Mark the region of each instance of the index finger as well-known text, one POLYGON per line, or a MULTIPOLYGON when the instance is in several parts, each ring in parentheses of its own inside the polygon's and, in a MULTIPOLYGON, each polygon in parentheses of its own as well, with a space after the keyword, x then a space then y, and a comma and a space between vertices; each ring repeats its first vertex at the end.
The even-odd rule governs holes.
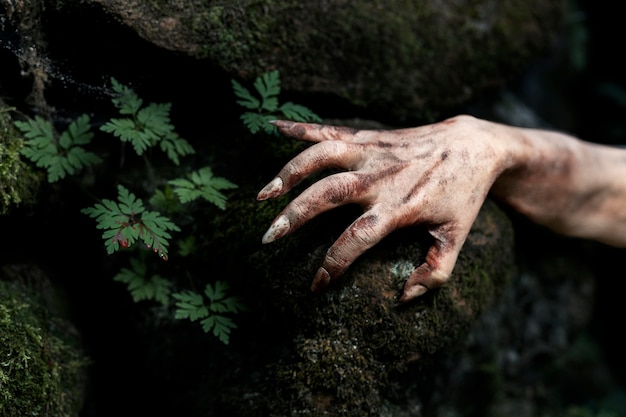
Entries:
POLYGON ((282 134, 301 140, 312 142, 319 142, 329 140, 352 140, 360 130, 343 126, 335 126, 311 123, 306 123, 283 120, 277 120, 270 122, 275 125, 282 134))

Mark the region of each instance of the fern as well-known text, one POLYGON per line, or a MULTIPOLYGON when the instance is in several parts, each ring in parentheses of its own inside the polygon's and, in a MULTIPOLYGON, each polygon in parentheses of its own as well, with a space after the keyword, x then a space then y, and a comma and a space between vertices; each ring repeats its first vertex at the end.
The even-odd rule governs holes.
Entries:
POLYGON ((84 208, 81 212, 97 220, 97 228, 105 230, 102 235, 108 254, 111 254, 123 247, 131 247, 138 239, 165 260, 167 260, 169 241, 171 237, 169 231, 180 231, 179 227, 166 217, 162 216, 157 212, 145 210, 143 202, 122 185, 118 185, 118 202, 106 199, 92 207, 84 208))
POLYGON ((149 202, 151 206, 158 208, 167 213, 179 213, 183 211, 184 207, 176 194, 174 193, 173 188, 168 185, 166 185, 163 190, 159 189, 156 189, 154 195, 150 198, 149 202))
POLYGON ((238 297, 227 296, 228 284, 222 281, 217 281, 214 286, 207 284, 204 291, 204 295, 191 291, 187 291, 171 294, 178 301, 176 305, 175 318, 180 319, 188 319, 192 321, 199 320, 205 333, 211 332, 221 341, 225 344, 228 344, 231 330, 237 327, 233 320, 223 314, 240 312, 244 310, 244 306, 238 297), (208 300, 208 305, 204 302, 208 300))
POLYGON ((146 265, 135 258, 130 258, 131 268, 123 268, 113 277, 114 281, 125 283, 134 301, 137 302, 144 300, 153 300, 158 302, 163 305, 167 305, 169 301, 169 297, 171 290, 172 283, 158 275, 154 275, 147 277, 146 265))
POLYGON ((101 126, 101 130, 114 135, 124 142, 130 142, 138 155, 142 155, 147 149, 158 145, 171 161, 178 165, 180 164, 180 157, 196 153, 194 148, 184 139, 177 134, 170 120, 171 103, 153 103, 143 106, 143 100, 131 89, 112 78, 112 88, 116 94, 112 101, 121 114, 131 116, 123 118, 114 118, 101 126))
POLYGON ((266 73, 256 78, 254 85, 256 91, 260 97, 255 97, 252 93, 236 80, 232 79, 231 83, 239 105, 245 108, 253 111, 246 112, 241 115, 241 119, 246 127, 254 134, 262 130, 269 134, 278 134, 276 128, 268 122, 280 118, 284 118, 295 121, 306 122, 322 122, 321 118, 309 109, 307 107, 289 102, 283 104, 279 104, 278 96, 281 90, 280 82, 280 78, 278 70, 274 70, 266 73))
POLYGON ((181 178, 168 181, 168 184, 174 186, 174 192, 179 198, 182 203, 186 203, 199 198, 203 198, 208 201, 214 204, 224 211, 227 198, 220 190, 234 189, 239 187, 223 177, 215 177, 210 167, 205 167, 191 173, 185 178, 181 178))
POLYGON ((85 150, 82 146, 90 143, 94 136, 90 129, 90 118, 86 115, 82 115, 70 124, 67 130, 63 131, 57 141, 53 125, 39 116, 27 121, 16 121, 15 125, 24 135, 27 140, 21 153, 39 167, 47 170, 48 181, 52 183, 64 178, 68 175, 72 175, 85 167, 101 162, 101 158, 95 154, 85 150))
POLYGON ((194 235, 190 235, 185 238, 178 241, 178 254, 182 257, 189 256, 196 253, 197 245, 196 239, 194 235))

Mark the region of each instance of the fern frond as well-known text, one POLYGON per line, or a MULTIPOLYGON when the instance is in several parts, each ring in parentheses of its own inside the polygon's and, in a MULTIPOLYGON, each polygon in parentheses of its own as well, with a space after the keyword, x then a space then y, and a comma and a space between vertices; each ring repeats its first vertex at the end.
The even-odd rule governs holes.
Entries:
POLYGON ((262 100, 261 109, 268 112, 273 112, 277 110, 278 106, 278 101, 277 97, 280 92, 280 78, 278 69, 263 74, 255 80, 254 85, 257 91, 261 96, 262 100))
POLYGON ((34 140, 40 139, 53 140, 54 138, 54 130, 52 124, 44 119, 40 116, 35 116, 35 117, 26 121, 15 121, 15 125, 24 134, 27 139, 34 140))
POLYGON ((244 123, 245 126, 249 129, 251 133, 255 134, 262 130, 266 133, 270 134, 277 133, 276 127, 269 123, 269 122, 278 118, 274 115, 266 115, 257 113, 248 112, 241 114, 240 118, 244 123))
POLYGON ((130 142, 137 155, 142 155, 147 149, 155 146, 160 143, 160 148, 176 165, 180 165, 180 157, 195 153, 193 147, 185 140, 179 137, 170 121, 171 103, 150 103, 142 108, 143 101, 130 89, 122 85, 112 78, 113 89, 118 95, 112 100, 122 114, 127 114, 132 117, 122 118, 113 118, 100 127, 102 131, 112 134, 124 142, 130 142))
POLYGON ((162 138, 160 142, 160 147, 163 152, 165 152, 169 159, 173 161, 176 165, 180 165, 180 157, 190 155, 195 153, 195 149, 184 139, 179 137, 174 131, 171 134, 162 138))
POLYGON ((143 100, 137 96, 137 95, 133 90, 117 81, 115 78, 111 78, 112 87, 116 95, 112 99, 113 104, 116 106, 121 114, 125 114, 132 115, 136 114, 143 104, 143 100))
POLYGON ((15 122, 16 127, 22 132, 27 140, 20 153, 33 162, 36 166, 47 170, 48 181, 52 183, 64 178, 68 175, 72 175, 82 168, 101 162, 101 158, 95 154, 84 149, 81 145, 90 144, 94 134, 90 131, 90 120, 88 115, 82 115, 71 123, 58 139, 56 138, 53 125, 39 116, 25 122, 19 121, 15 122))
POLYGON ((322 120, 319 116, 309 109, 307 107, 290 102, 286 102, 280 106, 279 111, 284 115, 286 119, 295 121, 306 122, 322 122, 322 120))
POLYGON ((235 94, 240 100, 235 101, 243 107, 253 110, 260 110, 261 106, 261 102, 250 93, 249 90, 242 86, 240 83, 233 79, 231 82, 235 94))
POLYGON ((289 102, 280 105, 277 97, 280 93, 281 89, 280 84, 280 78, 278 70, 274 70, 261 75, 255 79, 254 86, 259 96, 260 94, 260 100, 254 97, 248 90, 235 80, 231 80, 234 93, 239 99, 237 103, 248 110, 256 110, 245 112, 239 117, 251 133, 255 134, 262 131, 268 134, 278 135, 278 130, 269 121, 282 118, 300 122, 320 122, 323 120, 307 107, 289 102))
POLYGON ((205 333, 209 333, 212 329, 214 335, 223 343, 227 345, 229 344, 231 330, 237 327, 233 320, 228 317, 217 315, 211 315, 200 322, 205 333))
POLYGON ((173 191, 173 188, 168 185, 166 185, 163 190, 157 189, 154 194, 149 201, 150 205, 159 209, 167 213, 177 213, 183 211, 184 207, 177 196, 173 191))
POLYGON ((170 134, 174 131, 174 127, 170 122, 170 115, 171 103, 150 103, 149 105, 141 109, 137 113, 138 130, 143 130, 153 135, 157 139, 170 134))
POLYGON ((84 208, 81 212, 95 219, 97 223, 97 228, 105 230, 102 235, 108 255, 122 248, 131 247, 138 239, 165 260, 167 260, 170 235, 169 231, 181 231, 169 218, 161 215, 157 212, 145 210, 143 202, 122 185, 118 185, 118 202, 106 199, 92 207, 84 208))
POLYGON ((225 190, 238 188, 238 186, 223 177, 215 177, 210 167, 204 167, 187 175, 187 178, 181 178, 168 181, 168 183, 174 187, 174 191, 182 203, 187 203, 198 198, 203 198, 223 210, 225 209, 227 198, 220 190, 225 190))
POLYGON ((179 319, 188 319, 192 321, 201 320, 200 323, 205 333, 211 332, 221 341, 225 344, 229 344, 231 330, 237 327, 232 319, 224 315, 226 313, 236 313, 244 310, 244 306, 238 297, 227 297, 226 293, 229 288, 228 284, 222 281, 217 281, 213 287, 210 283, 205 286, 204 295, 208 298, 209 304, 206 305, 205 300, 201 294, 191 291, 185 291, 171 296, 178 300, 176 306, 175 317, 179 319))
POLYGON ((112 277, 114 281, 125 283, 129 291, 134 302, 138 302, 144 300, 153 300, 158 302, 163 305, 169 304, 169 297, 171 290, 172 283, 159 275, 153 275, 146 278, 146 266, 134 258, 130 258, 131 268, 122 268, 119 273, 112 277))
POLYGON ((214 288, 209 283, 205 288, 205 294, 210 301, 209 309, 213 312, 220 313, 236 313, 244 310, 244 306, 239 297, 226 297, 226 293, 230 286, 224 281, 216 281, 214 288))
POLYGON ((207 317, 209 314, 208 308, 204 305, 204 301, 202 295, 192 291, 187 291, 173 294, 171 296, 179 301, 176 304, 175 318, 180 319, 187 319, 194 321, 207 317))

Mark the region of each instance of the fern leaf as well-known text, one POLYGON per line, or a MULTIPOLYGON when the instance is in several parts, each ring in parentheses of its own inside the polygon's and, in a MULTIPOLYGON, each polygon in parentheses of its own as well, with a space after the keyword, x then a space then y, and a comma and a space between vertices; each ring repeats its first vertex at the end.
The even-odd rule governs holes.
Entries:
POLYGON ((131 216, 142 213, 145 209, 142 201, 138 199, 135 195, 122 185, 118 185, 118 199, 121 204, 119 206, 119 211, 123 214, 131 216))
POLYGON ((167 136, 162 138, 160 142, 160 147, 163 152, 165 152, 169 159, 177 165, 181 164, 180 163, 180 157, 190 155, 195 153, 195 149, 184 139, 179 137, 176 133, 172 132, 171 134, 167 136))
POLYGON ((195 236, 190 235, 185 238, 178 240, 178 255, 182 257, 189 256, 197 252, 197 244, 195 236))
POLYGON ((153 300, 158 302, 163 305, 168 304, 170 291, 172 283, 158 275, 153 275, 147 279, 146 274, 146 266, 134 258, 130 258, 131 268, 122 268, 119 273, 114 276, 114 281, 125 283, 135 303, 144 300, 153 300))
POLYGON ((170 123, 169 113, 171 108, 171 103, 151 103, 137 112, 137 120, 139 124, 139 130, 143 130, 147 132, 151 132, 155 138, 160 138, 173 132, 174 128, 170 123))
POLYGON ((203 330, 207 333, 212 330, 214 335, 223 343, 227 345, 229 344, 231 330, 237 327, 233 320, 227 317, 218 315, 210 315, 210 316, 202 320, 201 323, 203 330))
POLYGON ((166 185, 163 190, 157 189, 152 197, 150 198, 149 202, 151 206, 158 208, 165 212, 170 213, 177 213, 183 211, 183 207, 180 201, 169 185, 166 185))
POLYGON ((22 155, 34 162, 36 166, 47 170, 48 181, 52 183, 64 178, 67 174, 72 175, 78 170, 86 166, 100 162, 100 158, 96 155, 83 149, 80 145, 89 143, 94 135, 90 131, 89 116, 83 115, 69 125, 68 129, 62 133, 57 141, 52 124, 39 116, 26 122, 16 122, 16 127, 21 130, 27 140, 21 151, 22 155))
POLYGON ((167 260, 168 254, 169 239, 171 239, 171 234, 167 231, 180 231, 180 228, 166 217, 161 215, 157 212, 151 211, 147 211, 142 214, 140 222, 138 226, 139 230, 139 235, 148 248, 152 248, 154 252, 158 253, 163 259, 167 260))
POLYGON ((175 318, 180 319, 187 319, 194 321, 207 317, 209 315, 209 311, 205 305, 201 294, 196 293, 192 291, 186 291, 184 292, 172 294, 172 297, 179 301, 176 303, 175 318))
MULTIPOLYGON (((82 145, 89 144, 95 135, 91 131, 90 119, 88 115, 83 114, 71 123, 66 131, 61 135, 60 142, 64 141, 63 140, 63 136, 69 137, 69 143, 72 145, 82 145)), ((63 147, 67 149, 67 145, 63 147)))
POLYGON ((226 179, 221 177, 215 177, 210 167, 204 167, 189 174, 187 179, 182 178, 171 180, 167 183, 174 186, 174 191, 182 203, 187 203, 201 197, 223 210, 225 209, 227 198, 221 191, 222 190, 238 188, 238 186, 226 179))
POLYGON ((307 122, 311 121, 320 122, 323 120, 309 109, 307 107, 290 102, 286 102, 280 106, 280 112, 284 115, 286 119, 302 122, 307 122))
POLYGON ((229 286, 226 282, 217 280, 214 287, 207 283, 205 290, 205 294, 210 301, 209 307, 210 311, 218 313, 233 313, 245 310, 242 303, 238 297, 226 297, 229 286))
POLYGON ((248 89, 242 86, 240 83, 233 79, 231 82, 235 94, 240 100, 235 101, 244 108, 254 110, 259 110, 261 106, 260 101, 251 94, 248 89))
POLYGON ((15 126, 23 133, 27 139, 31 139, 42 138, 48 140, 54 140, 54 132, 52 124, 44 119, 40 116, 35 116, 34 118, 26 121, 16 121, 15 126))
POLYGON ((274 70, 266 73, 256 79, 254 85, 256 89, 262 97, 261 109, 270 112, 276 111, 278 107, 278 101, 277 97, 280 92, 280 79, 278 70, 274 70))
POLYGON ((142 99, 138 97, 136 93, 133 90, 117 81, 115 78, 111 78, 112 87, 115 93, 115 96, 112 100, 113 104, 118 108, 121 114, 135 115, 141 107, 143 103, 142 99))
POLYGON ((80 147, 72 147, 68 152, 65 157, 70 166, 78 170, 91 165, 102 162, 102 160, 99 156, 80 147))
POLYGON ((131 142, 135 134, 135 124, 133 120, 124 118, 113 118, 99 128, 106 133, 110 133, 117 137, 121 140, 125 142, 131 142))
POLYGON ((210 285, 212 284, 207 284, 204 292, 207 297, 212 303, 224 297, 226 291, 229 287, 227 283, 223 281, 217 280, 214 287, 210 285))
POLYGON ((84 208, 81 212, 95 219, 97 223, 96 227, 103 230, 102 238, 104 239, 107 253, 111 254, 121 247, 130 247, 138 240, 142 240, 145 244, 165 260, 167 260, 168 247, 171 236, 168 231, 181 231, 178 227, 167 218, 156 212, 145 210, 143 202, 122 185, 118 185, 118 203, 110 200, 104 200, 92 207, 84 208))

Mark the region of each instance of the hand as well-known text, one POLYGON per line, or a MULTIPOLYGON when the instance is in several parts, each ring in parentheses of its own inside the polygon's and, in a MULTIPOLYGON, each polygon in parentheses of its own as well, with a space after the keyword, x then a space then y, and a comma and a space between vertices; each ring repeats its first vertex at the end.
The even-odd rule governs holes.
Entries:
POLYGON ((415 128, 385 131, 355 130, 351 128, 283 121, 274 122, 281 133, 294 138, 315 143, 291 160, 268 185, 259 192, 257 200, 265 200, 283 195, 308 176, 325 168, 339 168, 344 171, 328 176, 313 184, 288 204, 273 222, 263 237, 263 243, 269 243, 293 232, 318 214, 349 203, 359 204, 365 212, 349 226, 329 249, 312 283, 312 291, 317 292, 342 275, 358 257, 396 229, 422 224, 435 239, 422 264, 415 269, 405 284, 400 302, 408 301, 444 284, 450 277, 461 249, 492 184, 505 167, 506 151, 496 132, 497 125, 467 116, 459 116, 439 123, 415 128))

